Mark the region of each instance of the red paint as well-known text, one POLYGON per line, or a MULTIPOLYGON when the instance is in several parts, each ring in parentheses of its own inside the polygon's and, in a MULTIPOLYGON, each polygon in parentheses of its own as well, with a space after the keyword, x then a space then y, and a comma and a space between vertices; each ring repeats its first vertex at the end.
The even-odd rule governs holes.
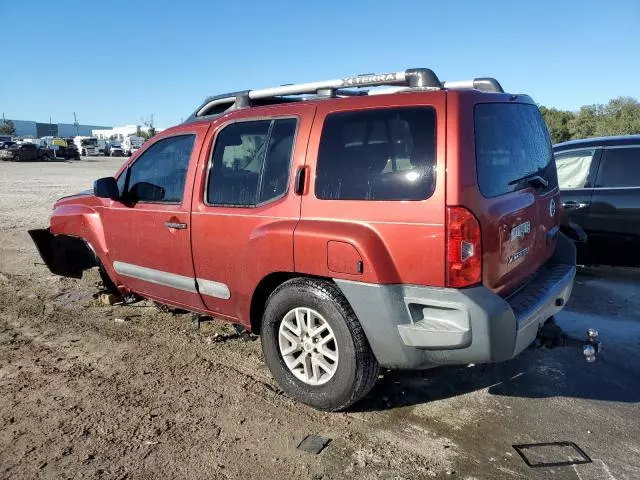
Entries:
MULTIPOLYGON (((482 93, 477 91, 429 91, 303 102, 235 110, 219 118, 174 127, 151 139, 128 163, 133 162, 155 141, 180 133, 196 133, 196 142, 186 179, 184 199, 181 205, 141 204, 130 206, 89 195, 66 198, 57 202, 51 220, 51 232, 83 237, 91 244, 113 280, 124 291, 132 291, 157 300, 249 325, 250 304, 256 287, 268 274, 283 272, 377 283, 399 283, 445 287, 447 271, 447 206, 462 206, 479 221, 482 258, 474 258, 474 272, 468 283, 480 281, 494 290, 505 294, 521 283, 550 256, 554 246, 545 244, 546 233, 559 222, 544 212, 552 196, 558 202, 558 190, 543 198, 528 189, 490 199, 481 196, 476 179, 473 108, 477 102, 513 102, 511 95, 482 93), (427 105, 436 111, 436 140, 435 189, 432 196, 423 201, 348 201, 320 200, 315 197, 316 160, 324 119, 332 112, 348 110, 427 105), (208 164, 216 134, 228 123, 239 119, 272 118, 280 116, 299 118, 287 193, 284 197, 254 208, 217 207, 205 205, 204 196, 208 164), (177 290, 117 275, 112 266, 116 260, 189 277, 211 280, 227 285, 232 295, 228 300, 177 290), (511 228, 527 219, 531 221, 531 234, 515 242, 506 242, 511 228), (295 171, 305 168, 304 194, 294 194, 295 171), (509 265, 506 258, 525 246, 531 251, 524 261, 509 265), (173 230, 165 227, 167 220, 189 224, 186 230, 173 230), (358 261, 363 261, 363 273, 358 272, 358 261)), ((532 102, 528 97, 518 97, 517 101, 532 102)))
POLYGON ((343 273, 353 275, 361 275, 360 266, 364 269, 364 266, 360 255, 353 245, 347 242, 335 241, 328 241, 327 247, 328 269, 334 273, 343 273))

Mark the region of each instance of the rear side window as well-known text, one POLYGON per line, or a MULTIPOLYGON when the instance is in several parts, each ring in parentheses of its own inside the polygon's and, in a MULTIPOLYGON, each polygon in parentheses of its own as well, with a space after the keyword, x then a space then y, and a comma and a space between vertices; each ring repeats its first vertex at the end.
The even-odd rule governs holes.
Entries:
POLYGON ((297 123, 295 118, 238 122, 225 127, 217 136, 209 176, 206 195, 206 203, 213 205, 240 206, 252 206, 272 200, 285 194, 287 187, 292 153, 297 123))
POLYGON ((608 188, 615 187, 640 187, 640 148, 612 148, 603 150, 596 186, 608 188))
POLYGON ((335 113, 327 116, 323 127, 318 156, 315 189, 317 198, 327 200, 388 200, 422 200, 432 196, 435 186, 436 142, 436 117, 434 109, 430 107, 402 108, 335 113))
POLYGON ((557 186, 557 177, 552 149, 547 129, 537 106, 525 104, 485 103, 476 105, 474 112, 475 130, 476 164, 479 188, 484 197, 494 197, 527 187, 521 180, 528 176, 539 175, 548 181, 547 191, 557 186))
POLYGON ((567 152, 562 152, 555 154, 555 161, 557 170, 558 182, 561 189, 568 189, 583 188, 587 186, 592 163, 595 153, 595 149, 586 149, 584 150, 578 150, 567 152))

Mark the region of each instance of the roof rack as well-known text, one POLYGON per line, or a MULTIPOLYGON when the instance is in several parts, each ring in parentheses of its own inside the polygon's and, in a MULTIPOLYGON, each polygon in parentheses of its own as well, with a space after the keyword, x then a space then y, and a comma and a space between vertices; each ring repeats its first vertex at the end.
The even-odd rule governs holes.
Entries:
POLYGON ((414 68, 403 71, 387 73, 370 73, 339 79, 296 84, 290 84, 261 89, 241 91, 223 94, 207 98, 204 102, 189 118, 187 122, 192 121, 200 117, 219 115, 231 110, 253 106, 304 100, 310 95, 314 98, 321 97, 341 97, 367 95, 369 91, 360 89, 367 87, 375 87, 384 86, 393 87, 392 91, 455 89, 474 89, 491 92, 505 92, 496 79, 487 77, 477 78, 470 80, 447 82, 441 82, 433 71, 427 68, 414 68), (301 98, 296 96, 308 96, 301 98))

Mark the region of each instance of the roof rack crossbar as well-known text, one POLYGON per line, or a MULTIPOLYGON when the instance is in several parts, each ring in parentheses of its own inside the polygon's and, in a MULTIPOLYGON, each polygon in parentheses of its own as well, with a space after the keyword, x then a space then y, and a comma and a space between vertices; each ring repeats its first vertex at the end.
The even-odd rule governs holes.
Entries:
MULTIPOLYGON (((350 95, 345 89, 381 86, 403 86, 441 89, 442 85, 433 71, 425 68, 417 68, 404 71, 385 73, 359 75, 347 78, 295 84, 291 84, 261 89, 250 90, 246 93, 249 99, 260 99, 285 96, 311 94, 316 94, 320 92, 336 91, 340 95, 350 95)), ((208 99, 196 112, 195 116, 204 116, 213 106, 230 102, 236 94, 223 94, 208 99)))
POLYGON ((499 82, 495 78, 487 77, 481 77, 469 80, 455 81, 447 81, 443 82, 443 87, 446 89, 474 89, 483 91, 505 93, 499 82))
MULTIPOLYGON (((354 96, 368 94, 360 88, 381 86, 394 87, 405 87, 400 90, 421 89, 474 89, 491 92, 504 92, 498 81, 493 78, 483 77, 470 80, 441 82, 431 69, 423 68, 414 68, 399 72, 365 74, 339 79, 311 82, 299 84, 288 84, 274 87, 223 94, 208 98, 196 111, 190 118, 209 115, 214 107, 228 104, 230 109, 247 107, 251 105, 251 100, 254 100, 301 95, 316 95, 328 97, 343 96, 354 96)), ((376 92, 373 90, 368 93, 376 92)))

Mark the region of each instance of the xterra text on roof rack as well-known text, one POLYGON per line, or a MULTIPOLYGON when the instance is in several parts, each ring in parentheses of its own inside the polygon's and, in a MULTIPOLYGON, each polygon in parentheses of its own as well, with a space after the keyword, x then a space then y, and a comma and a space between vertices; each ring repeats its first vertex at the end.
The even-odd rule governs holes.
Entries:
POLYGON ((294 398, 321 409, 340 410, 362 398, 373 387, 379 367, 411 369, 442 365, 505 361, 517 355, 535 340, 539 328, 567 303, 575 274, 575 248, 559 230, 560 208, 556 169, 547 130, 535 103, 527 96, 504 93, 497 80, 485 78, 462 82, 441 82, 430 69, 412 69, 400 72, 229 93, 208 98, 185 123, 162 132, 142 147, 114 176, 97 180, 92 193, 63 198, 55 204, 49 229, 30 232, 45 262, 55 274, 79 277, 84 269, 97 266, 112 289, 234 322, 260 334, 266 363, 284 390, 294 398))

